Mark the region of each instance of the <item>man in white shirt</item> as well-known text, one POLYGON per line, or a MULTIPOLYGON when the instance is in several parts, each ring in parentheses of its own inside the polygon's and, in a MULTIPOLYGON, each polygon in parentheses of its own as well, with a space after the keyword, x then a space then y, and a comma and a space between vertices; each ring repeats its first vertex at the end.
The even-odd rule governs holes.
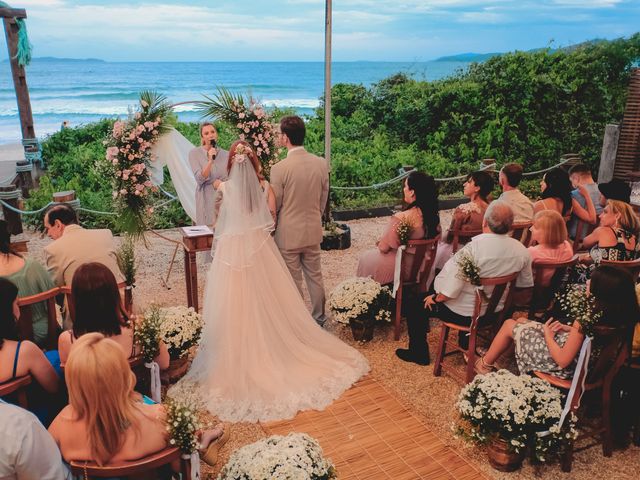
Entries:
POLYGON ((0 400, 0 463, 0 479, 7 480, 63 480, 71 477, 69 471, 63 464, 60 452, 54 440, 35 416, 31 413, 23 409, 0 400))
POLYGON ((502 201, 508 204, 513 211, 514 217, 514 223, 524 223, 532 221, 534 214, 534 203, 517 188, 523 176, 523 169, 521 165, 514 163, 508 163, 500 170, 499 177, 499 183, 503 191, 498 200, 502 201))
MULTIPOLYGON (((407 316, 409 339, 409 349, 398 349, 395 354, 403 360, 424 365, 429 364, 429 354, 426 336, 429 326, 429 319, 432 314, 445 321, 469 327, 475 303, 475 287, 461 277, 457 261, 461 255, 470 255, 478 266, 481 278, 490 278, 503 276, 519 272, 515 287, 524 288, 533 287, 532 262, 528 250, 518 241, 507 235, 513 223, 514 215, 510 206, 503 202, 495 201, 488 208, 484 216, 483 233, 475 237, 449 260, 434 281, 434 288, 437 293, 426 297, 424 301, 424 308, 409 307, 407 316)), ((504 302, 504 297, 495 310, 500 311, 504 302)), ((486 310, 485 304, 482 311, 486 310)))

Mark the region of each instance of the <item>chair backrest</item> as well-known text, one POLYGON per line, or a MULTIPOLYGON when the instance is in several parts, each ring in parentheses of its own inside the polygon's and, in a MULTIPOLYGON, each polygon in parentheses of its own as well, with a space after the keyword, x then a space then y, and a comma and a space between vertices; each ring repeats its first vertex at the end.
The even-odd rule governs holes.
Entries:
POLYGON ((573 248, 574 252, 578 251, 581 245, 582 240, 588 235, 592 233, 598 225, 599 219, 597 219, 595 224, 591 224, 577 217, 576 226, 576 231, 573 243, 573 248))
POLYGON ((432 239, 410 240, 407 245, 407 250, 413 251, 413 255, 403 255, 401 272, 408 271, 408 275, 403 281, 403 285, 412 284, 424 283, 434 263, 440 237, 439 235, 432 239), (405 265, 410 262, 408 267, 405 265))
POLYGON ((462 227, 461 223, 462 219, 454 221, 452 232, 452 253, 456 253, 462 245, 466 244, 474 237, 478 235, 483 233, 482 228, 476 229, 470 229, 462 230, 461 227, 462 227))
POLYGON ((589 364, 589 370, 587 374, 585 388, 588 389, 596 388, 613 379, 629 355, 633 329, 627 326, 615 327, 598 325, 594 327, 594 334, 592 346, 592 358, 589 364))
POLYGON ((556 262, 534 261, 532 265, 534 280, 534 287, 529 312, 529 318, 534 318, 531 316, 537 310, 544 309, 548 309, 567 271, 567 269, 577 264, 578 260, 578 256, 574 255, 571 260, 564 262, 556 262), (546 285, 543 281, 545 274, 550 270, 554 270, 551 278, 546 285))
POLYGON ((637 281, 640 275, 640 258, 635 260, 623 261, 601 260, 600 265, 607 265, 616 267, 624 269, 628 271, 632 276, 637 283, 637 281))
POLYGON ((488 297, 480 293, 477 294, 472 319, 472 325, 476 324, 481 315, 482 305, 486 303, 487 307, 483 315, 489 315, 494 314, 506 290, 506 296, 500 316, 509 309, 511 302, 513 291, 513 286, 520 272, 515 272, 508 275, 490 278, 480 278, 481 287, 493 286, 494 287, 491 293, 488 297))
POLYGON ((531 241, 531 234, 530 229, 532 225, 532 222, 524 222, 522 223, 514 223, 510 232, 509 235, 513 238, 519 241, 526 247, 528 247, 531 241))
POLYGON ((84 479, 88 479, 92 477, 100 478, 113 477, 125 477, 149 472, 180 459, 180 468, 183 479, 189 479, 191 466, 189 460, 183 459, 181 452, 178 448, 171 447, 136 461, 124 462, 117 464, 99 466, 93 462, 70 461, 71 473, 84 479))
POLYGON ((47 291, 34 295, 17 298, 20 309, 20 317, 17 324, 20 337, 27 340, 33 340, 33 330, 32 305, 42 302, 46 302, 48 331, 47 337, 46 348, 50 350, 57 350, 57 341, 59 326, 57 319, 56 298, 61 292, 58 286, 47 291))
MULTIPOLYGON (((8 396, 17 392, 19 393, 25 389, 32 381, 31 375, 25 375, 3 383, 0 383, 0 397, 8 396)), ((27 409, 26 399, 26 395, 19 396, 19 402, 21 407, 27 409)))

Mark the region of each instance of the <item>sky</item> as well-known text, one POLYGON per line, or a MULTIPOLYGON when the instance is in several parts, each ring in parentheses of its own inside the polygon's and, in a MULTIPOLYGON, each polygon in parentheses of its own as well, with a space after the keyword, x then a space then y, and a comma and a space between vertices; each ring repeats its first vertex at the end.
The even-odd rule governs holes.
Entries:
MULTIPOLYGON (((109 61, 323 61, 325 0, 200 0, 123 1, 119 0, 12 0, 8 2, 13 8, 27 8, 27 26, 35 57, 99 58, 109 61)), ((640 0, 334 0, 333 5, 333 42, 332 53, 334 61, 428 61, 443 56, 467 52, 482 53, 524 50, 549 46, 561 47, 596 38, 612 39, 630 35, 640 30, 640 0)), ((7 58, 6 42, 1 34, 0 61, 7 58)))

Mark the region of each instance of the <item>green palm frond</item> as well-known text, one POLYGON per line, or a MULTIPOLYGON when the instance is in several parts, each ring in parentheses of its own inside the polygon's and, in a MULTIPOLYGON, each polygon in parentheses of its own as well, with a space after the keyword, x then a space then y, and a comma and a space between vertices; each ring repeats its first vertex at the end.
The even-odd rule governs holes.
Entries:
POLYGON ((245 100, 242 94, 238 93, 235 94, 226 88, 222 87, 217 87, 217 93, 213 98, 205 95, 205 100, 196 102, 196 109, 205 117, 211 117, 225 121, 235 123, 237 116, 237 106, 241 107, 244 111, 245 100))
POLYGON ((140 92, 140 101, 141 105, 147 104, 147 108, 143 106, 141 113, 145 116, 145 120, 149 119, 153 120, 161 118, 162 122, 158 128, 158 130, 161 134, 164 133, 173 125, 175 118, 171 107, 166 96, 155 91, 149 90, 144 90, 140 92))

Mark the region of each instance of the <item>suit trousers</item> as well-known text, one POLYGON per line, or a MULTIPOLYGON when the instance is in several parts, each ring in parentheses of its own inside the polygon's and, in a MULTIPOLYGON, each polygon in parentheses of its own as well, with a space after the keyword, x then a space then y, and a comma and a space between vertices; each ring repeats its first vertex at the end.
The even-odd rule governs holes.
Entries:
POLYGON ((323 324, 326 320, 325 309, 325 293, 321 268, 321 252, 320 245, 313 245, 307 247, 291 250, 280 250, 281 254, 300 292, 301 296, 303 295, 302 285, 303 279, 303 274, 309 292, 312 308, 312 316, 319 324, 323 324))

